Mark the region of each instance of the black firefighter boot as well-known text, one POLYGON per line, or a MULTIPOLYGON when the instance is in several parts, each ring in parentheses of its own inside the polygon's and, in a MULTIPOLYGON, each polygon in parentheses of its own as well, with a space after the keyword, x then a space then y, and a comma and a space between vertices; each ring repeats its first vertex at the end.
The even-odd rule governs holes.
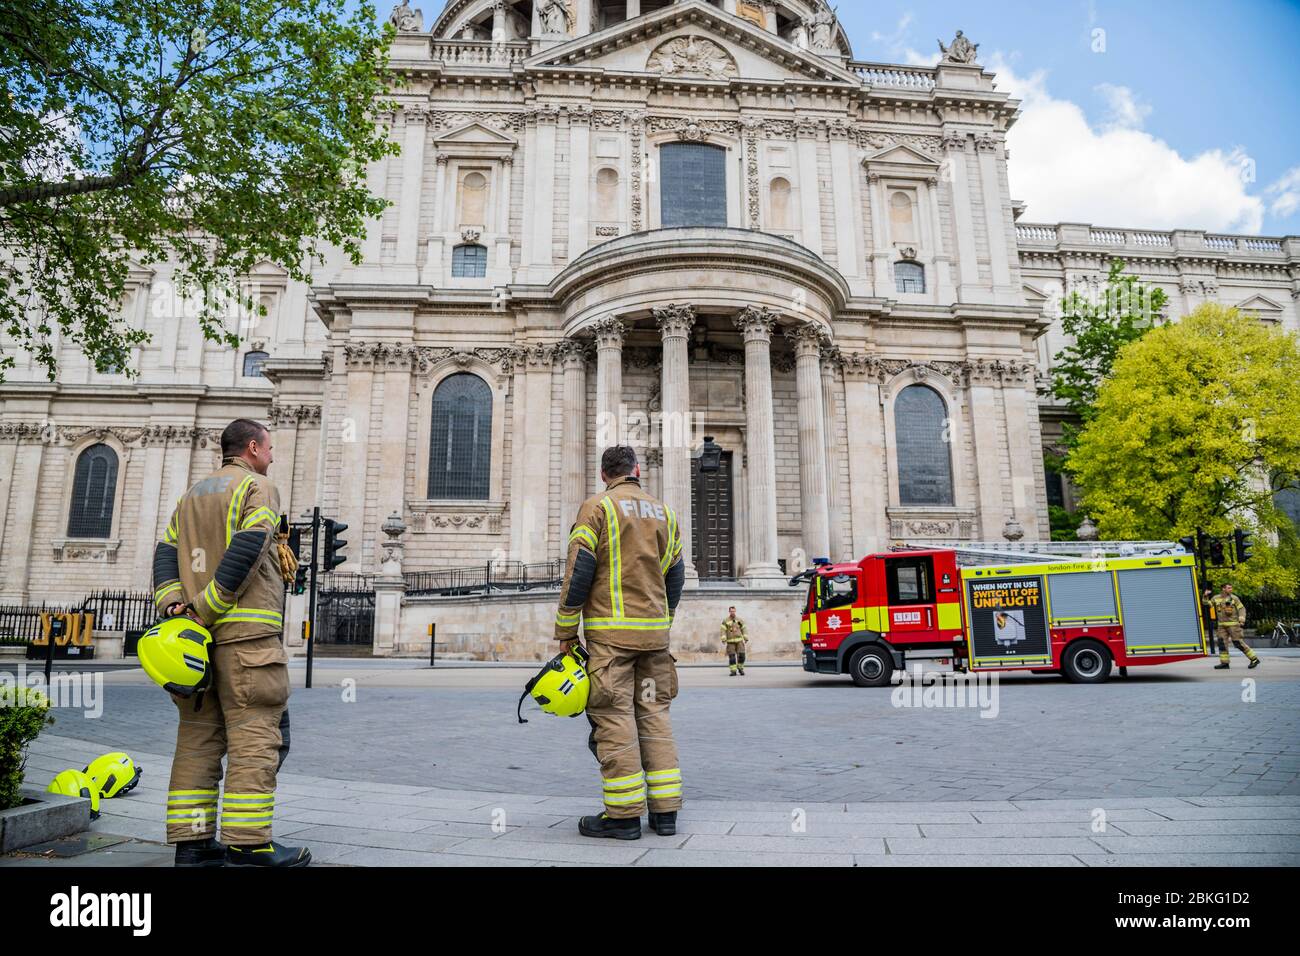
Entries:
POLYGON ((676 811, 658 813, 650 812, 648 818, 649 827, 660 836, 670 836, 676 834, 676 811))
POLYGON ((635 840, 641 838, 640 817, 620 819, 611 818, 605 812, 595 816, 585 816, 579 820, 579 830, 581 834, 588 837, 609 838, 621 840, 635 840))
POLYGON ((243 846, 228 846, 227 851, 227 863, 232 866, 253 866, 282 868, 303 867, 309 865, 311 858, 310 850, 304 847, 289 847, 272 841, 268 843, 243 846))
POLYGON ((174 867, 220 867, 226 864, 226 847, 212 836, 204 839, 178 842, 176 846, 174 867))

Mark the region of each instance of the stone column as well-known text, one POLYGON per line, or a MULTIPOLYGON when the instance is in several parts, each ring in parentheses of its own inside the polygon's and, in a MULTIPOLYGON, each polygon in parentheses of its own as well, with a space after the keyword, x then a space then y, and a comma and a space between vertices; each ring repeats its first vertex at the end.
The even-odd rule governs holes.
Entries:
POLYGON ((745 348, 746 457, 747 527, 748 553, 743 583, 755 587, 778 587, 785 584, 778 565, 777 516, 774 440, 774 419, 771 374, 770 342, 778 316, 770 309, 751 306, 743 310, 733 321, 743 336, 745 348))
POLYGON ((398 645, 401 634, 402 601, 405 591, 403 568, 403 545, 401 539, 406 527, 399 513, 394 511, 382 524, 381 529, 379 572, 374 576, 375 606, 373 654, 379 657, 388 657, 404 649, 398 645))
MULTIPOLYGON (((36 512, 31 503, 31 496, 39 487, 46 441, 39 429, 35 434, 41 437, 17 445, 17 461, 12 480, 11 494, 16 492, 22 501, 13 516, 12 535, 6 540, 5 557, 6 568, 4 588, 0 593, 7 603, 26 604, 30 588, 29 573, 34 538, 33 534, 36 512)), ((62 515, 57 529, 61 538, 66 532, 68 516, 62 515)), ((125 481, 127 461, 119 461, 118 482, 125 481)), ((68 457, 65 467, 75 467, 75 459, 68 457)), ((120 536, 123 523, 119 517, 118 522, 120 536)), ((48 542, 40 542, 44 547, 49 548, 48 542)))
MULTIPOLYGON (((381 254, 383 213, 376 219, 367 221, 367 232, 361 244, 363 264, 379 265, 381 254)), ((385 196, 386 187, 389 156, 385 155, 367 165, 367 189, 372 196, 385 196)), ((376 122, 377 130, 387 136, 391 131, 392 113, 384 113, 379 116, 376 122)))
POLYGON ((586 381, 587 347, 585 343, 569 338, 556 347, 563 374, 562 477, 560 526, 562 551, 567 545, 567 534, 585 497, 588 484, 585 463, 587 454, 586 381))
MULTIPOLYGON (((159 514, 163 507, 167 509, 167 520, 170 520, 172 503, 164 502, 162 496, 162 481, 167 451, 167 438, 164 426, 150 426, 142 440, 141 456, 144 469, 136 519, 136 540, 132 581, 151 581, 154 546, 159 538, 158 532, 159 514)), ((120 473, 118 481, 124 480, 125 475, 120 473)))
POLYGON ((851 425, 848 429, 849 484, 854 491, 849 501, 852 530, 852 553, 857 558, 882 550, 886 543, 886 512, 888 501, 885 454, 885 430, 879 380, 879 366, 872 356, 865 353, 843 353, 846 409, 851 409, 851 425))
POLYGON ((796 123, 797 150, 797 164, 799 185, 801 234, 802 244, 818 256, 822 250, 822 233, 819 166, 817 157, 819 128, 813 120, 803 120, 796 123))
POLYGON ((1001 403, 999 399, 1000 376, 992 363, 977 360, 973 363, 970 384, 971 429, 974 446, 982 541, 1001 541, 1003 527, 1006 519, 1001 463, 1004 459, 1001 455, 998 424, 1001 403))
POLYGON ((785 332, 795 349, 799 441, 802 541, 809 560, 829 556, 829 528, 826 474, 826 444, 820 361, 821 347, 828 337, 820 324, 808 322, 785 332))
POLYGON ((1015 233, 1010 225, 1011 213, 1008 205, 1004 200, 999 172, 998 142, 991 135, 980 135, 975 141, 988 240, 994 299, 999 304, 1015 304, 1020 292, 1015 286, 1012 276, 1013 260, 1019 256, 1012 246, 1014 241, 1007 232, 1015 233))
POLYGON ((691 491, 691 451, 692 437, 689 382, 689 337, 695 322, 695 313, 690 305, 672 305, 651 311, 662 336, 662 384, 661 388, 663 421, 661 432, 663 455, 663 499, 677 514, 688 578, 697 579, 693 558, 691 491))
POLYGON ((590 214, 589 210, 591 191, 590 154, 591 112, 585 109, 574 109, 569 111, 570 121, 570 176, 568 258, 571 263, 586 251, 591 233, 590 214))
POLYGON ((606 448, 618 444, 621 431, 620 422, 622 394, 622 349, 627 328, 621 320, 612 316, 598 322, 593 328, 597 346, 597 408, 594 441, 594 465, 589 486, 593 493, 603 490, 599 467, 601 456, 606 448))
MULTIPOLYGON (((378 484, 376 499, 373 503, 374 515, 403 514, 405 505, 406 479, 409 470, 407 460, 410 417, 414 397, 412 393, 412 363, 417 360, 413 346, 393 346, 388 350, 383 371, 383 405, 379 439, 380 480, 378 484)), ((420 491, 421 496, 428 492, 420 491)))
POLYGON ((410 107, 405 109, 405 131, 401 157, 402 165, 402 180, 398 205, 398 230, 395 263, 400 266, 415 266, 424 164, 423 160, 426 135, 426 111, 421 107, 410 107))
POLYGON ((950 170, 949 184, 953 226, 957 242, 958 276, 957 296, 959 301, 980 301, 979 292, 980 279, 976 254, 973 216, 966 164, 968 138, 967 134, 951 131, 944 134, 942 142, 946 162, 950 170))
POLYGON ((523 493, 524 525, 521 560, 527 563, 544 561, 554 557, 549 548, 549 507, 551 484, 550 467, 553 444, 551 426, 553 348, 545 344, 526 348, 526 393, 523 448, 525 468, 523 493))
POLYGON ((854 186, 860 168, 855 160, 857 147, 848 141, 852 131, 846 124, 837 123, 830 126, 831 185, 836 209, 837 255, 838 270, 847 278, 856 278, 861 272, 858 239, 858 212, 861 204, 854 186))
POLYGON ((821 367, 822 397, 826 452, 829 535, 829 555, 835 562, 846 558, 843 530, 843 490, 840 473, 840 450, 838 442, 838 403, 836 399, 836 373, 839 362, 838 350, 833 347, 823 348, 821 367))
POLYGON ((376 347, 369 343, 349 343, 345 345, 346 379, 345 405, 339 409, 336 422, 331 422, 332 432, 324 441, 336 443, 340 449, 340 474, 338 480, 338 519, 349 525, 352 533, 348 540, 360 542, 348 556, 356 572, 363 572, 371 567, 365 550, 364 529, 367 500, 367 466, 370 456, 371 396, 376 384, 374 369, 376 347))

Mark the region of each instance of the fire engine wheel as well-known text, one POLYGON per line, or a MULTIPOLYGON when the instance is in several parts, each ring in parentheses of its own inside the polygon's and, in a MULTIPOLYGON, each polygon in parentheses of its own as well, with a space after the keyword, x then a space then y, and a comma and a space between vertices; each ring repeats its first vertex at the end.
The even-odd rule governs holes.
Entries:
POLYGON ((873 645, 862 648, 853 654, 849 666, 849 672, 855 685, 862 687, 872 687, 887 686, 890 682, 894 668, 892 657, 885 648, 873 645))
POLYGON ((1071 644, 1066 650, 1062 659, 1062 672, 1069 681, 1076 683, 1100 683, 1106 681, 1111 671, 1112 661, 1110 654, 1104 646, 1095 641, 1083 640, 1071 644))

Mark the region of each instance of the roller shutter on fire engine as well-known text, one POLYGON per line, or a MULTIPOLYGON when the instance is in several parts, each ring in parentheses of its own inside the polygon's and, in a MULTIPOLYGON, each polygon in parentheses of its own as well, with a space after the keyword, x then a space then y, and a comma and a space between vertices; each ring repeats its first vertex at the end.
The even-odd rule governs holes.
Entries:
POLYGON ((1134 655, 1155 654, 1177 650, 1198 654, 1201 648, 1198 599, 1194 585, 1192 567, 1137 568, 1117 571, 1124 635, 1127 652, 1134 655))
POLYGON ((970 611, 973 665, 979 667, 1004 665, 1022 666, 1045 662, 1050 663, 1051 655, 1044 598, 1043 579, 1039 575, 989 580, 967 580, 967 600, 970 611))

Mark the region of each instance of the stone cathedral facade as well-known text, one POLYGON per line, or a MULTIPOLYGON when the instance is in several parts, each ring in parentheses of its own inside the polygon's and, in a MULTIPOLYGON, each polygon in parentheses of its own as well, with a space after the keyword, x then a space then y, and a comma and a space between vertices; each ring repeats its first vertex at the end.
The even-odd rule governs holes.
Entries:
POLYGON ((1052 325, 1054 297, 1103 275, 1111 254, 1170 290, 1176 312, 1212 297, 1296 329, 1300 240, 1025 223, 1008 185, 1006 137, 1018 110, 960 35, 934 69, 862 62, 822 0, 625 0, 451 0, 430 26, 404 2, 392 14, 399 31, 391 63, 406 79, 383 123, 402 151, 369 169, 370 188, 393 203, 365 240, 362 266, 336 259, 305 288, 268 266, 245 279, 267 311, 236 354, 206 342, 170 296, 166 267, 138 271, 123 316, 154 335, 138 353, 138 379, 96 372, 84 356, 63 347, 55 384, 21 359, 0 394, 0 602, 68 600, 100 587, 147 588, 153 546, 179 494, 219 461, 216 436, 232 417, 256 417, 271 425, 283 508, 295 517, 315 505, 351 525, 348 571, 380 570, 384 520, 400 515, 406 571, 480 565, 491 559, 541 563, 561 556, 578 502, 596 490, 599 449, 619 438, 641 448, 646 487, 679 510, 695 578, 753 588, 784 585, 782 573, 814 557, 853 558, 900 540, 946 542, 1046 538, 1051 481, 1042 458, 1061 422, 1036 389, 1061 338, 1052 325), (718 471, 698 467, 705 435, 717 446, 718 471))

